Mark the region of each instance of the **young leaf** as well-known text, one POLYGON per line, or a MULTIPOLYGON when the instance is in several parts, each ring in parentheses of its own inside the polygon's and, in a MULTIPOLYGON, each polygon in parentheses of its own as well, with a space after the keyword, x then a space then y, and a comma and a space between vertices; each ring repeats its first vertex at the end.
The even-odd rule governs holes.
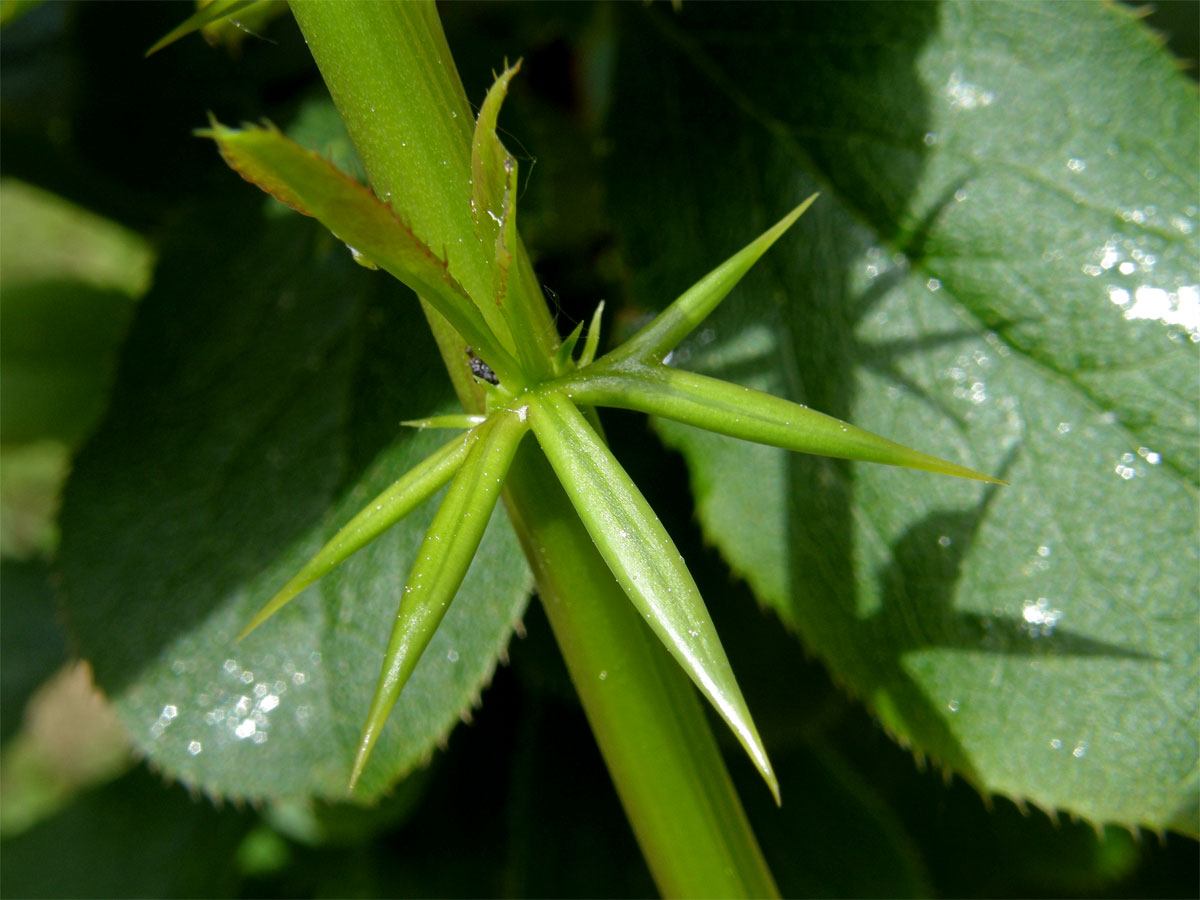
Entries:
POLYGON ((999 484, 1006 483, 987 475, 904 446, 791 401, 714 378, 661 365, 626 365, 610 376, 602 370, 599 378, 581 378, 579 385, 570 387, 574 398, 581 403, 631 409, 674 420, 725 435, 798 452, 900 466, 999 484))
POLYGON ((238 173, 296 211, 317 218, 360 257, 387 270, 434 306, 490 365, 504 383, 514 389, 521 384, 517 362, 501 344, 453 274, 444 258, 440 257, 372 193, 318 155, 294 143, 272 126, 232 129, 212 120, 210 128, 196 132, 217 142, 222 157, 238 173))
POLYGON ((766 251, 808 208, 819 195, 814 193, 764 233, 699 280, 652 321, 621 346, 605 357, 604 361, 612 363, 633 359, 641 361, 660 361, 708 316, 766 251))
POLYGON ((543 302, 539 292, 529 293, 526 288, 530 283, 527 258, 521 253, 516 224, 518 164, 496 135, 496 124, 510 79, 521 69, 519 61, 499 76, 489 91, 477 118, 472 143, 472 182, 471 213, 476 236, 490 255, 492 274, 492 298, 479 298, 481 311, 497 333, 507 332, 514 336, 517 352, 527 372, 549 376, 549 370, 540 340, 529 340, 530 336, 537 335, 539 318, 527 305, 543 302))
POLYGON ((530 293, 526 288, 532 278, 528 260, 522 253, 516 225, 517 181, 518 168, 515 159, 509 157, 506 163, 506 184, 503 198, 500 227, 495 239, 493 270, 493 296, 495 303, 502 311, 512 333, 522 337, 517 343, 517 352, 527 371, 548 378, 552 372, 539 341, 531 339, 536 333, 537 318, 529 304, 545 304, 540 291, 530 293))
POLYGON ((571 501, 613 575, 655 633, 735 733, 778 801, 779 791, 775 776, 702 598, 677 548, 642 495, 566 393, 546 390, 529 404, 529 419, 536 436, 571 501))
POLYGON ((502 483, 517 447, 526 430, 525 413, 505 412, 495 413, 488 421, 463 437, 470 448, 425 536, 425 544, 410 573, 385 655, 384 664, 359 743, 348 787, 353 790, 396 700, 441 621, 468 570, 501 492, 502 483))
POLYGON ((469 432, 444 445, 408 472, 368 504, 309 560, 268 602, 245 627, 236 639, 240 641, 307 587, 323 577, 430 497, 448 481, 463 463, 477 436, 474 432, 469 432))
POLYGON ((509 171, 515 170, 515 162, 500 142, 495 132, 496 121, 511 78, 520 68, 520 61, 512 67, 505 69, 489 90, 476 121, 472 142, 470 208, 473 227, 480 246, 489 259, 492 275, 492 296, 475 298, 480 311, 495 333, 520 334, 510 327, 504 312, 504 304, 511 256, 505 251, 501 233, 510 214, 506 200, 509 171))
POLYGON ((513 159, 499 140, 495 130, 500 109, 507 92, 508 82, 522 67, 519 61, 499 75, 488 93, 477 117, 472 143, 471 167, 472 180, 471 212, 477 235, 485 248, 493 248, 502 226, 502 214, 508 183, 508 166, 513 159))

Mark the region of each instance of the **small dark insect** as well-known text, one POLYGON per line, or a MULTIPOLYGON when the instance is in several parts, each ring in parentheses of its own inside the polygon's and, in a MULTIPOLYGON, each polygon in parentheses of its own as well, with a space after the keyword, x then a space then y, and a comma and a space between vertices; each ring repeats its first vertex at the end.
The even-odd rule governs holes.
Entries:
POLYGON ((476 377, 493 385, 499 385, 499 379, 491 368, 482 360, 473 353, 469 346, 465 349, 469 357, 469 364, 472 374, 476 377))

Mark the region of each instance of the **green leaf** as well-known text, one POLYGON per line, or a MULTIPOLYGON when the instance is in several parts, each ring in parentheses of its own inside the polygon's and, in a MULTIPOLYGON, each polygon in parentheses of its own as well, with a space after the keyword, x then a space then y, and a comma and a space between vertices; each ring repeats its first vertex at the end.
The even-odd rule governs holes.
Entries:
POLYGON ((490 88, 477 116, 472 140, 471 157, 471 214, 477 236, 486 250, 494 248, 502 228, 509 181, 509 174, 515 162, 498 138, 496 131, 498 117, 511 79, 521 68, 520 60, 512 66, 504 69, 490 88))
MULTIPOLYGON (((241 189, 177 224, 129 337, 109 416, 76 462, 64 499, 60 565, 67 621, 80 654, 88 659, 138 749, 168 775, 213 796, 344 799, 346 780, 400 588, 434 510, 427 504, 390 529, 238 645, 233 639, 258 608, 365 504, 443 442, 432 433, 398 428, 400 420, 454 406, 417 304, 395 297, 395 285, 361 269, 320 227, 299 217, 263 218, 261 200, 241 189)), ((529 572, 503 514, 496 514, 460 593, 399 701, 355 799, 369 801, 429 755, 480 696, 528 599, 529 572)))
POLYGON ((6 625, 0 634, 0 700, 0 741, 7 742, 21 725, 26 702, 46 679, 70 659, 67 641, 57 617, 57 607, 48 566, 40 562, 17 562, 5 559, 0 565, 0 613, 6 625))
POLYGON ((500 142, 495 130, 500 109, 506 95, 509 81, 521 69, 519 61, 499 75, 490 89, 476 119, 471 148, 471 186, 470 209, 476 237, 489 258, 493 277, 491 297, 478 298, 481 311, 496 333, 513 334, 503 313, 511 256, 505 248, 503 233, 506 223, 515 218, 515 195, 509 196, 509 179, 516 174, 516 162, 500 142))
POLYGON ((546 390, 528 404, 528 414, 532 428, 563 487, 610 570, 648 624, 733 731, 778 800, 780 791, 769 761, 704 603, 683 559, 657 517, 586 419, 565 392, 546 390))
POLYGON ((355 259, 384 268, 434 306, 483 357, 503 381, 515 387, 520 383, 517 364, 501 345, 443 258, 366 188, 316 154, 297 145, 273 127, 228 128, 213 120, 210 127, 197 133, 214 140, 227 163, 244 178, 301 213, 317 218, 351 249, 355 259))
POLYGON ((906 467, 994 483, 1005 483, 974 470, 916 451, 795 403, 747 387, 658 364, 644 365, 625 364, 609 375, 602 363, 594 376, 565 382, 575 399, 580 403, 630 409, 660 416, 720 434, 803 453, 906 467))
POLYGON ((180 786, 164 788, 161 779, 141 765, 121 779, 89 793, 62 814, 4 844, 6 892, 25 897, 106 896, 176 897, 228 896, 237 890, 237 872, 229 861, 256 819, 249 811, 198 803, 180 786), (70 850, 70 864, 64 863, 64 850, 70 850))
MULTIPOLYGON (((471 213, 476 235, 482 247, 489 251, 492 276, 492 297, 481 299, 481 308, 490 323, 494 315, 502 316, 506 331, 515 338, 517 351, 527 372, 545 377, 549 375, 539 323, 545 318, 541 311, 529 308, 534 304, 545 306, 540 290, 528 290, 537 284, 520 244, 516 222, 518 187, 518 164, 501 143, 496 132, 497 119, 511 79, 520 69, 519 61, 499 75, 489 90, 477 118, 472 143, 471 213)), ((500 331, 500 324, 493 324, 494 330, 500 331)))
POLYGON ((40 189, 7 178, 0 182, 0 203, 4 211, 0 226, 0 431, 7 445, 51 437, 68 445, 78 444, 102 414, 118 348, 138 298, 148 289, 154 254, 144 239, 125 228, 40 189))
POLYGON ((463 438, 469 449, 428 530, 403 591, 381 672, 354 760, 349 786, 352 791, 362 776, 369 757, 399 697, 455 597, 474 558, 501 493, 503 483, 516 450, 526 430, 524 414, 498 412, 463 438))
POLYGON ((898 738, 990 791, 1091 819, 1195 831, 1197 783, 1197 548, 1198 244, 1195 89, 1130 14, 1117 5, 944 3, 933 5, 689 7, 678 17, 655 10, 623 10, 624 65, 613 108, 612 196, 639 303, 649 306, 738 244, 738 229, 779 216, 778 197, 823 191, 786 253, 778 249, 676 354, 675 363, 794 400, 887 436, 972 464, 1013 483, 1001 489, 783 453, 660 421, 658 429, 688 460, 701 523, 731 565, 898 738), (660 245, 664 210, 677 222, 667 254, 660 245), (688 160, 675 170, 648 163, 662 158, 688 160))

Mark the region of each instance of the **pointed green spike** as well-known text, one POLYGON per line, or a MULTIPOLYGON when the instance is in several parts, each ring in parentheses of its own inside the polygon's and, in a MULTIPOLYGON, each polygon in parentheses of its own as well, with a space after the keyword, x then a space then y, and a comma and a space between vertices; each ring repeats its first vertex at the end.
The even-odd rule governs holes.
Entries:
POLYGON ((486 416, 480 415, 455 414, 451 415, 435 416, 421 419, 403 421, 399 424, 423 430, 429 428, 458 429, 469 429, 481 424, 486 420, 486 416))
POLYGON ((561 391, 542 391, 529 405, 529 420, 538 440, 585 527, 617 581, 660 640, 734 732, 778 802, 779 787, 765 749, 755 727, 707 609, 680 553, 640 492, 570 398, 561 391))
POLYGON ((569 371, 573 368, 572 361, 575 347, 582 332, 583 325, 581 321, 560 345, 555 355, 555 365, 556 371, 564 373, 569 371))
POLYGON ((524 410, 498 412, 471 434, 476 437, 427 531, 423 552, 419 553, 410 573, 385 654, 384 663, 363 728, 347 789, 354 791, 376 742, 403 688, 445 614, 469 568, 495 506, 512 458, 527 428, 524 410))
POLYGON ((703 277, 629 340, 601 360, 614 364, 628 360, 644 362, 660 361, 704 320, 720 303, 763 254, 808 208, 819 195, 814 193, 764 233, 703 277))
POLYGON ((1007 483, 988 475, 905 446, 791 401, 735 384, 667 366, 626 364, 611 374, 602 369, 596 378, 560 381, 578 403, 631 409, 670 419, 729 436, 798 452, 905 467, 998 484, 1007 483))
POLYGON ((146 58, 193 32, 198 31, 204 27, 223 18, 233 15, 255 4, 260 0, 213 0, 213 2, 194 13, 160 39, 145 52, 146 58))
POLYGON ((601 322, 605 303, 602 299, 595 309, 588 328, 585 344, 579 363, 580 368, 590 365, 594 359, 599 345, 601 322))
POLYGON ((408 472, 368 504, 327 542, 268 602, 249 622, 235 640, 240 641, 273 615, 303 590, 327 574, 434 494, 450 479, 463 463, 477 436, 469 432, 447 443, 408 472))

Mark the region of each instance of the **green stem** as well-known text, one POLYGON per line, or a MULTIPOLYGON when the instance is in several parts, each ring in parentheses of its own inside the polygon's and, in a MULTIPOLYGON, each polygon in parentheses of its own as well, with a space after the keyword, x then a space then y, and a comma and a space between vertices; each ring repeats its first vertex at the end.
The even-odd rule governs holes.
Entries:
MULTIPOLYGON (((617 790, 659 889, 669 896, 767 896, 777 891, 734 790, 701 705, 689 681, 643 623, 603 562, 537 446, 530 440, 521 447, 510 471, 505 496, 511 519, 533 569, 550 622, 617 790)), ((471 122, 469 107, 432 3, 328 3, 293 0, 292 9, 358 150, 376 193, 410 218, 415 231, 448 249, 457 276, 469 292, 491 289, 486 262, 464 249, 474 242, 468 199, 471 122)), ((482 411, 482 396, 465 371, 462 339, 426 304, 426 313, 459 396, 468 412, 482 411)), ((553 332, 548 313, 540 303, 535 339, 542 345, 553 332)))
POLYGON ((628 817, 660 891, 666 896, 697 897, 776 896, 777 890, 741 806, 693 685, 642 620, 613 578, 535 443, 527 442, 518 453, 508 480, 509 513, 535 574, 544 608, 628 817))

